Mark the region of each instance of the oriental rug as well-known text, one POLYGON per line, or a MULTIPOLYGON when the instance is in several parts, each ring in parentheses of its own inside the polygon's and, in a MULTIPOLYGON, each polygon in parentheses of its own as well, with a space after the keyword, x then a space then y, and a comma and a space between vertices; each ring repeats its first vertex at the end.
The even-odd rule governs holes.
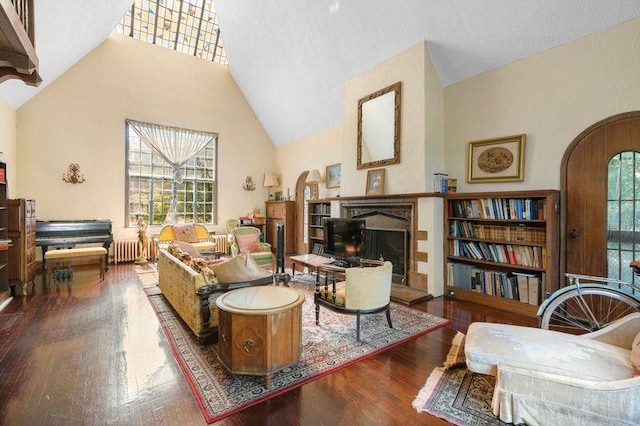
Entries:
POLYGON ((391 309, 393 329, 388 328, 384 314, 363 316, 361 323, 361 342, 356 342, 355 316, 343 315, 321 309, 320 326, 316 326, 313 299, 313 276, 297 274, 290 283, 291 287, 306 296, 303 308, 303 347, 299 363, 274 374, 269 389, 265 388, 264 377, 229 374, 217 360, 217 344, 202 345, 170 306, 157 287, 144 289, 164 331, 175 357, 199 404, 207 422, 211 423, 275 396, 336 371, 347 366, 448 324, 448 320, 393 303, 391 309))
POLYGON ((460 426, 472 425, 495 426, 509 425, 492 414, 491 404, 495 382, 495 377, 471 372, 466 368, 464 357, 464 334, 459 332, 453 340, 452 347, 443 367, 435 368, 412 404, 419 412, 425 412, 460 426))

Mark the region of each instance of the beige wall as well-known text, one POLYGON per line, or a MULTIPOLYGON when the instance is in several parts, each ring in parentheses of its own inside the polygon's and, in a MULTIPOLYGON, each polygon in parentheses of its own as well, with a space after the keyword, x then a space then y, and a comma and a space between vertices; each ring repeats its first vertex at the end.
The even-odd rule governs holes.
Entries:
POLYGON ((346 82, 344 86, 343 107, 342 179, 341 195, 346 196, 364 195, 366 183, 367 169, 357 170, 357 124, 358 100, 374 92, 399 81, 402 81, 401 98, 401 127, 400 164, 385 166, 384 194, 422 192, 425 188, 425 123, 426 119, 425 84, 426 48, 424 43, 418 43, 386 61, 346 82))
MULTIPOLYGON (((325 179, 326 166, 341 163, 342 126, 340 125, 311 135, 296 141, 276 147, 276 167, 281 185, 273 190, 282 191, 286 197, 288 188, 293 199, 295 199, 295 188, 298 177, 305 171, 317 168, 325 179)), ((319 186, 319 198, 332 197, 340 195, 340 188, 326 188, 326 184, 322 182, 319 186)))
POLYGON ((346 82, 343 95, 343 121, 341 125, 309 136, 277 148, 276 153, 278 168, 286 177, 285 182, 293 186, 301 171, 316 168, 323 172, 328 164, 342 163, 341 188, 333 190, 320 186, 320 197, 343 196, 359 196, 365 194, 367 169, 357 170, 357 111, 359 99, 398 81, 402 81, 401 102, 401 142, 400 163, 385 167, 384 194, 424 192, 426 187, 431 188, 427 176, 442 169, 442 136, 443 132, 442 111, 442 90, 427 52, 426 43, 421 42, 346 82), (299 164, 305 165, 286 172, 285 169, 299 164), (436 150, 426 155, 426 151, 431 150, 431 144, 436 150), (434 167, 438 170, 427 172, 434 167))
MULTIPOLYGON (((228 218, 245 214, 253 207, 262 207, 268 191, 261 184, 264 173, 275 170, 273 145, 234 81, 227 67, 205 61, 113 33, 107 40, 18 110, 18 196, 37 199, 39 219, 80 219, 107 218, 113 221, 115 238, 134 235, 133 229, 124 229, 125 197, 125 118, 219 133, 218 196, 220 225, 228 218), (71 162, 79 164, 86 179, 86 183, 75 185, 64 183, 60 177, 71 162), (258 183, 256 191, 244 191, 242 186, 248 174, 258 183)), ((223 226, 213 227, 222 232, 223 226)))
POLYGON ((640 18, 588 36, 445 88, 445 152, 446 170, 450 176, 459 177, 458 190, 467 192, 484 191, 559 188, 561 160, 567 147, 580 132, 598 121, 621 112, 640 109, 640 18), (466 184, 467 155, 466 150, 468 141, 505 136, 526 132, 525 181, 520 183, 486 184, 466 184))
POLYGON ((16 198, 16 171, 17 167, 16 160, 16 111, 0 97, 0 153, 0 161, 4 161, 7 165, 7 170, 8 196, 11 198, 16 198))

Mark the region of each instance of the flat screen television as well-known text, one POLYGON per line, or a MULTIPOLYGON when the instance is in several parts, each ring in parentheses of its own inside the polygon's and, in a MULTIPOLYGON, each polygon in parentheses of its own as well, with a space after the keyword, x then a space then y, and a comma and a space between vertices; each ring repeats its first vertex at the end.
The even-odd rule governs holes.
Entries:
POLYGON ((363 257, 365 250, 365 220, 361 219, 329 218, 325 218, 323 223, 324 233, 324 252, 329 255, 346 259, 363 257))

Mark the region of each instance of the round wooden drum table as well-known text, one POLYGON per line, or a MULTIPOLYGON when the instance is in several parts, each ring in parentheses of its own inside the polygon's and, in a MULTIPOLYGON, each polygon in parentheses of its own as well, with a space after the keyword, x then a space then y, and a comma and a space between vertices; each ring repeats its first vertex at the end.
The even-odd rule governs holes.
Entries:
POLYGON ((219 311, 219 360, 231 373, 240 374, 265 376, 265 385, 269 387, 273 373, 299 362, 302 346, 302 305, 305 297, 292 289, 270 286, 260 286, 234 290, 224 294, 215 301, 219 311))

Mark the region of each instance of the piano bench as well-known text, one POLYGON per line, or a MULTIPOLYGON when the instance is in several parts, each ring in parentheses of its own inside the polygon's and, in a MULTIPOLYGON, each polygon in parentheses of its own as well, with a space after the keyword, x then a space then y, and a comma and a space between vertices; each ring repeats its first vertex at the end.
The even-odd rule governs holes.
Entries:
POLYGON ((98 263, 100 266, 100 281, 104 281, 105 261, 105 256, 107 253, 107 249, 103 247, 86 247, 84 248, 77 248, 53 250, 47 251, 45 254, 45 259, 47 263, 47 282, 51 282, 53 275, 53 270, 55 269, 57 262, 71 261, 81 259, 90 263, 98 263))

